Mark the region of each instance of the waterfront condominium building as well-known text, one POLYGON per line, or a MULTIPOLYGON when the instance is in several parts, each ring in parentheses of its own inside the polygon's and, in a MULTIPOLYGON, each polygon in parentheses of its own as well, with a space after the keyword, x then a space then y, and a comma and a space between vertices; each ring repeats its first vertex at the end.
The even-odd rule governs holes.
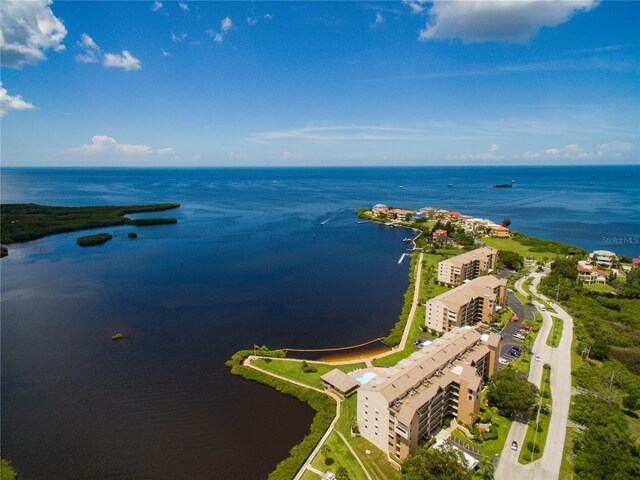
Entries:
POLYGON ((393 367, 385 369, 383 376, 377 375, 367 383, 361 386, 357 394, 357 420, 361 435, 394 459, 403 459, 417 450, 419 444, 437 431, 447 417, 454 417, 461 423, 470 424, 479 412, 480 395, 485 379, 493 375, 497 368, 501 338, 499 334, 484 332, 474 327, 464 327, 453 329, 393 367))
POLYGON ((498 305, 504 306, 506 299, 507 280, 488 275, 467 282, 428 301, 426 305, 426 326, 437 331, 448 331, 455 327, 474 324, 478 322, 491 323, 491 315, 495 313, 498 305))
POLYGON ((438 263, 438 281, 450 285, 460 285, 466 280, 472 280, 480 276, 490 273, 496 269, 498 253, 496 249, 489 247, 482 247, 442 261, 438 263))

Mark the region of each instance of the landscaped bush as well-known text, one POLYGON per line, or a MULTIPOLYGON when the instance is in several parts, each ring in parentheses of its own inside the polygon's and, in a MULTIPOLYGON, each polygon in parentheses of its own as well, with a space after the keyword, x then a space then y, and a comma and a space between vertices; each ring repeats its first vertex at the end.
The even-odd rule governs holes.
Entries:
POLYGON ((526 446, 527 450, 528 450, 533 453, 538 453, 540 452, 540 448, 539 444, 532 442, 534 441, 529 441, 526 446))
POLYGON ((317 368, 314 366, 310 365, 305 361, 303 361, 301 367, 302 372, 307 373, 312 373, 317 372, 317 368))
POLYGON ((491 420, 493 413, 491 410, 486 410, 481 414, 480 419, 480 421, 483 423, 489 423, 491 420))
POLYGON ((527 462, 531 462, 532 460, 532 455, 530 453, 526 452, 522 454, 522 458, 527 462))

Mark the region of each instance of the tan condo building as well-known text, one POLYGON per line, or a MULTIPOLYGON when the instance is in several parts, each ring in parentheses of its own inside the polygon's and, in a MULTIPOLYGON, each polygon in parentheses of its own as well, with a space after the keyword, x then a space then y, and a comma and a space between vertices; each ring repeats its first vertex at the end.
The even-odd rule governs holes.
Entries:
POLYGON ((478 322, 490 323, 492 314, 496 312, 497 306, 504 306, 506 300, 507 280, 488 275, 467 282, 428 301, 426 305, 426 316, 425 323, 428 328, 438 331, 448 331, 455 327, 474 324, 478 322))
POLYGON ((450 285, 460 285, 466 280, 472 280, 480 276, 486 275, 496 269, 498 254, 496 249, 489 247, 482 247, 442 261, 438 263, 438 281, 450 285))
POLYGON ((484 384, 484 379, 493 375, 497 368, 501 338, 497 333, 484 333, 472 327, 454 329, 393 367, 385 369, 384 376, 377 375, 367 383, 361 386, 357 394, 357 420, 361 435, 394 459, 403 459, 416 451, 422 439, 426 439, 437 431, 447 417, 454 417, 461 423, 470 424, 479 412, 480 394, 484 384))

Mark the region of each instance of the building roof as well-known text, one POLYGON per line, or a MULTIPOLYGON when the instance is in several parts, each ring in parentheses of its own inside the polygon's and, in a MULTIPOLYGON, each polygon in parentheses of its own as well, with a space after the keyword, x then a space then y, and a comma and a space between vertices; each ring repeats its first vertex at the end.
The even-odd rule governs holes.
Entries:
POLYGON ((617 255, 616 254, 610 251, 602 250, 597 250, 592 252, 592 255, 601 256, 611 257, 615 257, 617 255))
POLYGON ((632 259, 632 264, 636 265, 640 265, 640 257, 637 257, 632 259))
POLYGON ((498 287, 503 285, 506 289, 507 279, 499 279, 492 275, 485 275, 467 282, 432 299, 428 303, 439 301, 451 308, 456 309, 462 305, 464 305, 476 298, 483 296, 494 296, 493 290, 498 287))
POLYGON ((423 379, 432 376, 437 370, 441 370, 450 360, 455 360, 456 355, 464 353, 466 349, 471 347, 481 338, 478 330, 472 327, 455 328, 444 335, 422 350, 426 354, 414 360, 404 359, 394 367, 386 370, 385 378, 377 377, 361 387, 360 391, 379 391, 389 403, 405 395, 407 391, 419 385, 423 379))
POLYGON ((447 235, 447 231, 442 229, 437 229, 436 231, 435 229, 434 235, 447 235))
POLYGON ((483 247, 458 255, 442 261, 443 262, 449 262, 455 266, 460 267, 465 264, 469 263, 476 260, 484 260, 490 255, 494 255, 498 253, 496 249, 489 247, 483 247))
POLYGON ((500 225, 493 225, 491 226, 492 230, 497 231, 507 231, 508 233, 509 229, 508 228, 500 225))
POLYGON ((348 375, 340 370, 336 368, 321 376, 321 380, 335 388, 337 390, 343 392, 347 392, 359 386, 359 382, 352 377, 348 375))

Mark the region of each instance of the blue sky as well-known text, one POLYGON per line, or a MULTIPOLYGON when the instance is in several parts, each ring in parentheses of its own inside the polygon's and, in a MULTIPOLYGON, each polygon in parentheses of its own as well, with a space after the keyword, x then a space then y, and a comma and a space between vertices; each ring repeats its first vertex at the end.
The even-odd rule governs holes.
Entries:
POLYGON ((3 166, 175 166, 609 164, 639 164, 640 64, 640 2, 555 1, 441 2, 112 2, 14 2, 2 1, 1 153, 3 166))

